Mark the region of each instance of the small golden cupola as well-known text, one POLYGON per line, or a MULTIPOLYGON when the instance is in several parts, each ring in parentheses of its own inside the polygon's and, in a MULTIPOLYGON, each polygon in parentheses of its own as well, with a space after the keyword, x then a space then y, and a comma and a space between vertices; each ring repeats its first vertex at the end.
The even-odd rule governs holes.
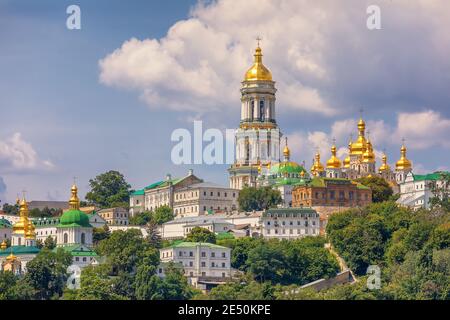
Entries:
POLYGON ((382 164, 379 169, 379 172, 380 174, 384 172, 388 172, 390 171, 390 167, 387 162, 387 157, 385 153, 385 151, 382 156, 382 164))
POLYGON ((24 196, 24 198, 20 201, 19 215, 20 215, 19 221, 13 225, 13 233, 18 234, 22 234, 26 235, 30 222, 28 218, 28 216, 29 212, 27 203, 24 196))
POLYGON ((258 45, 255 51, 254 58, 254 63, 252 67, 246 72, 244 79, 244 81, 272 81, 272 75, 268 68, 266 68, 262 62, 262 51, 260 47, 259 46, 259 38, 258 40, 258 45))
POLYGON ((372 145, 371 141, 368 138, 367 140, 365 153, 364 151, 363 156, 363 162, 367 163, 371 163, 375 162, 375 156, 372 145))
POLYGON ((330 158, 327 162, 326 167, 330 169, 337 169, 341 167, 341 163, 340 159, 336 157, 337 150, 335 144, 335 142, 333 142, 333 144, 331 148, 331 154, 332 154, 330 158))
POLYGON ((283 150, 284 160, 286 162, 288 162, 290 159, 290 150, 288 146, 288 141, 286 136, 285 142, 285 146, 283 150))
POLYGON ((350 156, 352 152, 352 140, 351 137, 348 145, 348 156, 344 159, 343 163, 343 167, 346 168, 350 168, 350 160, 351 162, 350 156))
POLYGON ((6 240, 3 240, 0 246, 1 251, 2 250, 6 250, 7 248, 7 244, 6 240))
POLYGON ((312 174, 312 175, 316 176, 320 175, 320 173, 324 172, 324 168, 320 161, 320 155, 318 151, 317 151, 315 155, 314 163, 313 164, 310 170, 312 174))
POLYGON ((361 116, 357 126, 358 128, 358 137, 356 141, 357 142, 352 143, 351 150, 352 148, 351 154, 354 155, 360 155, 362 156, 366 150, 367 144, 365 137, 365 123, 361 116))
POLYGON ((72 210, 79 210, 80 206, 80 201, 77 194, 78 189, 76 185, 74 184, 71 188, 71 197, 69 201, 69 209, 72 210))
POLYGON ((406 152, 407 150, 403 142, 401 149, 400 148, 401 153, 401 157, 400 158, 396 163, 396 170, 406 170, 411 168, 412 167, 412 163, 411 162, 406 156, 406 152))

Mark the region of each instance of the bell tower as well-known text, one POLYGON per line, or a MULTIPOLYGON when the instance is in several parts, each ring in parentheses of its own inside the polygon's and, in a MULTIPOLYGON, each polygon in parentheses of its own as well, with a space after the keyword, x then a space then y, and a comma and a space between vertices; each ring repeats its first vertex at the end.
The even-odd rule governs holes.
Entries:
POLYGON ((245 186, 256 186, 256 179, 258 175, 258 167, 268 167, 271 162, 280 162, 280 140, 282 135, 276 122, 275 115, 276 88, 271 73, 264 65, 262 59, 262 50, 258 44, 261 39, 257 38, 258 43, 254 56, 254 62, 252 66, 246 73, 242 82, 241 93, 241 117, 239 127, 235 134, 235 162, 228 170, 230 175, 229 179, 231 188, 241 189, 245 186))

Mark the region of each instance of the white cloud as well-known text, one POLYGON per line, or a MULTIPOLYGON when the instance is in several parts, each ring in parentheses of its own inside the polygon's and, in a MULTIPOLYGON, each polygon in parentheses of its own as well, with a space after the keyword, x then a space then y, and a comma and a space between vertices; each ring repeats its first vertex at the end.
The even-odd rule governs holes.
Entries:
POLYGON ((423 149, 438 146, 446 148, 450 148, 450 142, 449 138, 450 130, 450 119, 445 118, 439 113, 432 110, 426 110, 426 111, 414 113, 400 113, 398 116, 396 136, 406 138, 408 146, 415 149, 423 149))
MULTIPOLYGON (((449 28, 449 6, 446 1, 438 2, 420 1, 412 6, 408 0, 400 0, 381 5, 383 30, 370 32, 366 28, 366 2, 358 0, 352 0, 345 6, 333 1, 282 0, 278 1, 262 0, 219 0, 208 2, 201 1, 192 9, 188 19, 179 21, 170 28, 165 36, 159 39, 131 39, 99 62, 101 82, 107 85, 136 90, 144 101, 152 108, 168 108, 173 110, 205 113, 218 110, 222 112, 224 107, 239 106, 239 86, 245 71, 252 64, 252 52, 257 34, 263 37, 264 62, 271 70, 279 90, 277 95, 278 113, 300 111, 330 116, 349 109, 358 103, 385 102, 378 108, 392 108, 392 103, 398 103, 399 96, 412 96, 428 100, 439 95, 421 88, 428 87, 439 89, 448 80, 450 39, 449 28), (415 41, 406 40, 411 33, 415 33, 415 41), (409 58, 399 61, 399 57, 405 55, 409 58)), ((444 102, 447 90, 442 89, 444 102)))
POLYGON ((54 164, 49 160, 44 160, 40 159, 37 153, 34 149, 32 145, 24 140, 23 139, 20 133, 14 133, 12 136, 4 140, 0 140, 0 167, 4 171, 8 171, 21 172, 37 170, 48 170, 54 168, 54 164))

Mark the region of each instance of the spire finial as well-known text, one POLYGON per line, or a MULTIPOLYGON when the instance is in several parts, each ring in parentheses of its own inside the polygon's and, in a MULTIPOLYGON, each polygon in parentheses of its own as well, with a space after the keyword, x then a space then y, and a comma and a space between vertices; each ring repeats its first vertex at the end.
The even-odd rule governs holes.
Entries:
POLYGON ((361 120, 362 119, 363 111, 364 113, 364 108, 362 106, 359 110, 361 120))
POLYGON ((263 39, 258 35, 256 38, 257 43, 257 47, 260 47, 260 41, 263 39))

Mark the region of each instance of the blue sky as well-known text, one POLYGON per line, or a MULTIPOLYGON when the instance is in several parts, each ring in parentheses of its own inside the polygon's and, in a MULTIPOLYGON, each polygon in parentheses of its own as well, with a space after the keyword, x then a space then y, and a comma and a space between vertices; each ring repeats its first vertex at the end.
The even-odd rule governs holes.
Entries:
POLYGON ((122 171, 135 189, 171 174, 183 176, 190 166, 202 178, 227 185, 226 165, 174 166, 170 159, 172 130, 180 127, 191 129, 193 119, 203 119, 204 127, 233 128, 238 125, 240 111, 239 88, 244 72, 250 65, 257 35, 261 35, 265 64, 271 69, 278 88, 277 103, 278 124, 289 138, 295 160, 309 163, 314 149, 319 146, 324 162, 329 154, 329 143, 334 135, 343 154, 350 131, 356 134, 357 110, 362 107, 377 150, 386 149, 391 165, 397 160, 402 136, 407 139, 408 154, 419 172, 448 168, 450 119, 449 103, 450 69, 449 3, 443 1, 431 6, 422 1, 414 8, 406 1, 381 1, 382 30, 369 31, 365 26, 367 4, 360 0, 347 8, 339 7, 329 1, 260 1, 240 3, 225 0, 196 6, 196 1, 16 1, 0 2, 0 118, 0 200, 11 201, 25 188, 28 199, 68 199, 71 182, 76 175, 82 196, 87 191, 89 178, 111 169, 122 171), (82 30, 66 29, 66 7, 72 4, 80 5, 82 30))

